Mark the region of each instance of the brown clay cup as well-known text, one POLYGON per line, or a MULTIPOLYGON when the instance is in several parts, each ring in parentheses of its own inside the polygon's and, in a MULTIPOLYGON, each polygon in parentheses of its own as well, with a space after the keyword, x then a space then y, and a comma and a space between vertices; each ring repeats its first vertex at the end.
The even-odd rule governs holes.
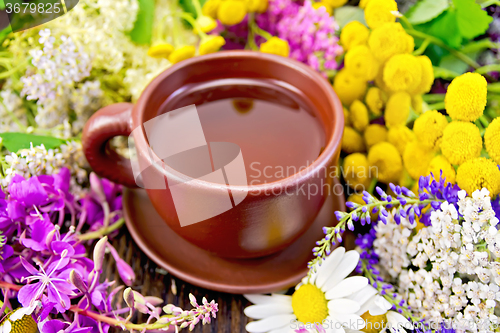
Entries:
MULTIPOLYGON (((109 145, 109 140, 116 136, 129 136, 132 132, 139 164, 149 163, 145 160, 149 147, 145 131, 132 131, 157 115, 160 107, 167 98, 186 85, 223 79, 234 78, 266 79, 270 82, 285 82, 301 93, 318 114, 325 132, 326 143, 324 149, 318 158, 299 173, 270 183, 247 186, 248 194, 242 202, 228 211, 198 223, 182 227, 176 212, 172 196, 167 184, 166 189, 146 189, 151 202, 164 221, 180 236, 201 248, 222 257, 235 258, 252 258, 264 256, 279 251, 294 242, 312 224, 325 201, 329 191, 319 191, 315 194, 307 193, 307 188, 314 186, 321 188, 334 183, 331 173, 324 171, 337 164, 340 151, 344 124, 342 105, 328 81, 309 67, 292 59, 251 51, 224 51, 182 61, 163 72, 146 87, 136 104, 120 103, 104 107, 90 118, 83 131, 83 148, 89 164, 98 175, 129 187, 136 187, 130 161, 113 151, 109 145)), ((167 183, 168 178, 183 177, 177 171, 160 161, 152 171, 155 177, 160 177, 167 183)), ((219 185, 196 179, 194 185, 210 193, 228 190, 219 185)), ((238 186, 229 186, 230 191, 239 191, 238 186)))

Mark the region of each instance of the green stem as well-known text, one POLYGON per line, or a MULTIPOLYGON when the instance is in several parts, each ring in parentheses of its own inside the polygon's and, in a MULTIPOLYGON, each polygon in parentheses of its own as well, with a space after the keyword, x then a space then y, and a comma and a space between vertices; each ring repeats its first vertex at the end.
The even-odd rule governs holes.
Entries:
MULTIPOLYGON (((252 50, 259 50, 259 48, 256 44, 255 41, 255 37, 254 30, 251 28, 248 30, 247 46, 252 50)), ((254 13, 250 13, 249 16, 249 27, 250 27, 254 24, 254 20, 255 18, 254 13)))
POLYGON ((207 37, 206 33, 203 32, 199 24, 198 23, 190 14, 186 13, 183 13, 178 16, 186 20, 196 31, 200 37, 202 39, 208 38, 207 37))
POLYGON ((500 44, 494 42, 489 39, 482 39, 478 41, 473 41, 468 44, 464 45, 461 49, 461 52, 466 53, 471 53, 481 51, 488 48, 491 49, 496 49, 500 48, 500 44))
POLYGON ((9 77, 18 71, 22 69, 27 66, 28 62, 32 59, 30 58, 25 61, 20 63, 20 64, 13 68, 5 72, 0 73, 0 79, 8 78, 9 77))
POLYGON ((0 103, 1 105, 4 109, 6 113, 7 113, 14 123, 16 123, 20 130, 21 130, 25 132, 26 130, 26 128, 14 114, 8 109, 4 103, 3 98, 0 97, 0 103))
POLYGON ((78 236, 79 240, 84 241, 88 240, 97 239, 109 234, 117 230, 123 226, 125 221, 123 217, 115 223, 108 227, 104 227, 97 230, 93 232, 86 233, 78 236))
POLYGON ((500 1, 498 0, 488 0, 484 2, 481 5, 481 6, 483 9, 489 6, 494 5, 500 6, 500 1))
POLYGON ((445 109, 445 103, 443 102, 437 102, 439 103, 429 104, 428 106, 430 109, 435 110, 441 110, 445 109))
POLYGON ((376 185, 378 182, 377 178, 375 177, 373 178, 372 178, 371 182, 367 191, 368 193, 373 194, 374 188, 375 190, 376 185))
POLYGON ((249 21, 249 25, 252 31, 256 34, 268 40, 273 37, 273 35, 266 31, 260 28, 256 23, 253 16, 252 15, 252 19, 249 21))
POLYGON ((489 64, 491 65, 486 65, 479 68, 475 70, 475 72, 481 74, 485 74, 491 72, 500 72, 500 64, 489 64))
POLYGON ((200 3, 199 0, 193 0, 191 1, 195 9, 195 10, 198 18, 199 17, 203 15, 202 12, 202 8, 200 3))
POLYGON ((445 97, 445 94, 426 94, 422 96, 424 101, 427 103, 432 102, 440 102, 444 101, 445 97))
POLYGON ((489 126, 490 122, 484 114, 479 117, 479 120, 484 127, 485 128, 487 128, 489 126))
POLYGON ((430 41, 429 39, 425 39, 419 48, 413 52, 413 55, 416 56, 422 55, 425 51, 430 43, 430 41))
POLYGON ((446 50, 465 63, 471 67, 475 69, 479 68, 481 66, 477 62, 461 52, 448 46, 440 39, 435 37, 413 29, 407 29, 407 33, 414 37, 426 40, 427 39, 432 43, 446 50))

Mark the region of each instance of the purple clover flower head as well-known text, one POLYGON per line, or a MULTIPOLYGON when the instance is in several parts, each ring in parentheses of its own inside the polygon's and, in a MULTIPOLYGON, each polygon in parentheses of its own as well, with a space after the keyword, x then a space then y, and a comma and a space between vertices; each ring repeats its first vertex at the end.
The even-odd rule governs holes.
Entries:
MULTIPOLYGON (((339 39, 337 35, 339 27, 334 18, 327 13, 324 8, 314 9, 310 0, 304 1, 302 6, 299 2, 291 0, 270 0, 267 12, 256 16, 256 21, 259 27, 278 37, 287 41, 290 46, 290 57, 308 65, 320 72, 324 73, 328 70, 334 70, 340 68, 335 59, 343 53, 343 49, 339 44, 339 39)), ((264 40, 257 40, 258 44, 264 40)))

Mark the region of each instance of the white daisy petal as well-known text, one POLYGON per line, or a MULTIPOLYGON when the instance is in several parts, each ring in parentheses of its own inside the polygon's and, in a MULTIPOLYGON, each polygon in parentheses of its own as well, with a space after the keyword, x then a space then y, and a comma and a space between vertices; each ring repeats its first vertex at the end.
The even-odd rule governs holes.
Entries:
POLYGON ((323 326, 325 329, 326 333, 345 333, 345 331, 341 324, 337 319, 332 316, 329 316, 324 322, 323 326))
POLYGON ((341 262, 344 256, 345 252, 345 247, 339 247, 333 251, 321 264, 317 269, 317 275, 315 284, 322 289, 322 288, 335 270, 341 262))
POLYGON ((356 302, 352 300, 345 298, 338 298, 340 299, 335 299, 328 302, 328 309, 331 311, 338 313, 347 314, 351 313, 352 314, 358 311, 360 307, 360 305, 356 302))
POLYGON ((393 311, 388 311, 386 315, 387 320, 391 327, 397 328, 400 327, 410 329, 414 328, 413 327, 413 325, 402 315, 397 312, 393 311))
POLYGON ((327 282, 320 288, 324 291, 327 291, 331 289, 351 273, 357 265, 360 257, 359 252, 352 250, 345 253, 337 268, 332 273, 328 278, 327 282))
POLYGON ((265 304, 253 305, 248 307, 244 309, 244 314, 248 317, 254 319, 261 319, 275 315, 282 314, 289 314, 294 312, 292 308, 291 304, 265 304))
POLYGON ((271 316, 267 318, 256 321, 251 322, 246 325, 246 330, 251 333, 264 333, 276 329, 285 327, 289 327, 290 323, 296 320, 295 315, 291 314, 284 314, 280 315, 271 316))
POLYGON ((356 276, 352 277, 343 280, 331 289, 326 292, 325 295, 326 299, 340 298, 344 297, 349 296, 362 289, 368 285, 368 278, 360 276, 356 276))
MULTIPOLYGON (((277 302, 281 303, 285 302, 285 300, 280 298, 281 297, 275 297, 275 295, 270 296, 266 295, 258 294, 244 294, 243 296, 248 300, 254 304, 264 304, 277 303, 277 302)), ((286 296, 290 299, 289 301, 291 302, 291 296, 286 296)), ((279 296, 284 296, 282 295, 281 295, 279 296)))
POLYGON ((383 297, 381 296, 376 295, 373 300, 373 304, 369 307, 368 312, 369 310, 370 315, 374 316, 381 315, 385 313, 392 308, 392 304, 383 297))
POLYGON ((369 299, 377 294, 377 290, 372 286, 371 285, 367 285, 362 289, 348 297, 348 298, 353 300, 359 303, 359 304, 363 304, 369 300, 369 299))
POLYGON ((295 330, 288 326, 285 326, 285 327, 269 331, 268 333, 295 333, 295 330))
POLYGON ((361 316, 354 314, 335 313, 331 313, 331 316, 336 318, 340 322, 344 325, 344 327, 348 328, 350 333, 352 333, 352 330, 360 330, 364 328, 365 326, 365 321, 361 316))

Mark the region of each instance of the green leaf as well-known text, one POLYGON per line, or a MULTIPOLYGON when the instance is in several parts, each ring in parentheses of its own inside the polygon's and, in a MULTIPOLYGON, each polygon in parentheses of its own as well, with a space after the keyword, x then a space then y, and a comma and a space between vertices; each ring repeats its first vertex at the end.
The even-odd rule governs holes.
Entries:
POLYGON ((33 146, 38 146, 42 144, 48 149, 54 148, 58 147, 66 141, 55 137, 46 136, 42 136, 30 134, 13 132, 0 133, 0 138, 2 138, 2 144, 11 152, 16 152, 22 149, 29 149, 32 142, 33 146))
MULTIPOLYGON (((460 75, 464 73, 469 70, 469 65, 468 65, 461 60, 456 57, 456 56, 449 54, 443 57, 442 57, 438 67, 441 67, 450 70, 459 74, 460 75)), ((465 53, 468 57, 474 60, 478 60, 477 59, 479 52, 471 52, 469 53, 465 53)))
POLYGON ((435 79, 441 78, 447 80, 451 80, 460 75, 461 74, 448 69, 440 67, 433 67, 434 71, 434 75, 435 79))
MULTIPOLYGON (((180 6, 183 10, 185 12, 192 14, 194 18, 197 18, 197 15, 196 10, 192 2, 194 0, 179 0, 179 2, 178 2, 180 6)), ((199 0, 200 4, 202 7, 207 0, 199 0)))
POLYGON ((472 39, 480 35, 485 33, 488 28, 489 24, 492 22, 493 18, 488 15, 487 12, 481 9, 481 6, 472 0, 453 0, 456 9, 458 26, 461 34, 468 39, 472 39))
POLYGON ((335 9, 334 14, 335 19, 339 25, 341 29, 351 21, 358 21, 366 25, 364 17, 364 10, 356 6, 343 6, 335 9))
POLYGON ((3 0, 0 0, 0 10, 4 10, 5 9, 5 5, 3 0))
POLYGON ((140 44, 148 44, 151 42, 153 27, 154 18, 155 0, 139 0, 139 11, 133 28, 130 32, 130 37, 135 43, 140 44))
POLYGON ((434 20, 430 22, 429 27, 427 33, 440 39, 444 42, 451 47, 456 48, 460 47, 462 40, 462 36, 459 29, 457 22, 457 15, 454 10, 448 9, 434 20))
POLYGON ((412 24, 421 24, 430 21, 438 16, 449 7, 448 0, 421 0, 411 7, 405 15, 412 24))

